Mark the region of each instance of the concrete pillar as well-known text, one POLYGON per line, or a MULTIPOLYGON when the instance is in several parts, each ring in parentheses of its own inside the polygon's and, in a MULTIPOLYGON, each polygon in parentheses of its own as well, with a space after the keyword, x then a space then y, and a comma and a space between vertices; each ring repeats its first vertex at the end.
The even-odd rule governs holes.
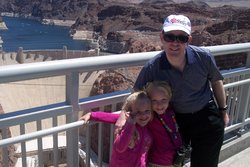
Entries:
POLYGON ((100 54, 100 49, 98 48, 95 49, 96 56, 99 56, 100 54))
POLYGON ((23 64, 24 62, 23 48, 21 47, 20 46, 17 52, 16 60, 19 64, 23 64))
POLYGON ((14 60, 14 56, 12 52, 10 55, 11 60, 14 60))
POLYGON ((68 58, 67 53, 67 46, 63 46, 63 59, 67 59, 68 58))
POLYGON ((5 61, 6 61, 6 54, 5 56, 4 52, 0 53, 2 54, 2 60, 5 61))
POLYGON ((31 57, 31 53, 28 52, 26 58, 26 59, 30 59, 31 57))

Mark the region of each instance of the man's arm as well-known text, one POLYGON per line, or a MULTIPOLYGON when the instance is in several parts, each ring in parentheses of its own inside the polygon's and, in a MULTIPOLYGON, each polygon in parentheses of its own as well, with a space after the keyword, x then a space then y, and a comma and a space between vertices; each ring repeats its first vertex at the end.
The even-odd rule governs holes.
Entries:
MULTIPOLYGON (((226 97, 224 88, 222 80, 219 80, 211 83, 214 94, 215 97, 219 108, 224 108, 226 105, 226 97)), ((227 126, 227 125, 229 122, 229 117, 226 111, 223 112, 225 126, 227 126)))

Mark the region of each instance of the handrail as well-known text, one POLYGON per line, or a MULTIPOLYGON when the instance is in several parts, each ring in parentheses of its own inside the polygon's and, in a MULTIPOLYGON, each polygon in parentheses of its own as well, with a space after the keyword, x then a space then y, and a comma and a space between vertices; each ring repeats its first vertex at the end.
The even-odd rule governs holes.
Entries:
MULTIPOLYGON (((142 53, 138 53, 124 54, 104 56, 94 57, 89 57, 73 59, 59 60, 55 61, 41 62, 25 64, 13 65, 9 65, 1 67, 0 74, 0 83, 10 82, 22 80, 32 79, 45 77, 52 76, 64 75, 68 74, 72 72, 79 71, 82 69, 86 72, 97 70, 125 67, 136 66, 142 65, 148 60, 154 56, 161 51, 154 51, 152 52, 142 53), (116 59, 113 59, 115 55, 116 59)), ((231 53, 237 53, 250 51, 250 43, 244 43, 240 44, 230 44, 217 46, 203 47, 210 50, 214 56, 231 53)))
POLYGON ((230 88, 236 86, 250 83, 250 79, 246 79, 244 80, 243 80, 231 83, 225 84, 224 86, 225 90, 226 88, 230 88))
POLYGON ((66 125, 62 125, 55 127, 54 127, 47 129, 42 130, 31 133, 25 134, 18 136, 6 139, 4 139, 0 140, 0 145, 2 146, 6 146, 12 144, 14 144, 20 142, 29 140, 34 139, 38 137, 42 137, 50 135, 56 133, 60 132, 81 126, 85 123, 83 122, 85 121, 81 120, 76 122, 65 124, 66 125))
POLYGON ((107 69, 132 66, 139 65, 143 65, 145 62, 156 54, 156 52, 147 52, 147 54, 143 53, 134 53, 129 56, 126 54, 114 55, 94 57, 89 57, 73 59, 59 60, 56 61, 40 62, 25 64, 13 65, 9 65, 1 67, 0 74, 0 83, 10 82, 22 80, 32 79, 45 77, 52 76, 66 75, 70 73, 80 71, 84 68, 84 72, 88 72, 93 71, 107 69), (116 59, 113 59, 115 55, 116 59))
POLYGON ((234 44, 220 45, 204 47, 202 48, 206 48, 210 50, 212 54, 216 56, 228 54, 232 54, 244 52, 249 52, 250 50, 249 45, 250 47, 250 43, 241 43, 237 44, 234 44))

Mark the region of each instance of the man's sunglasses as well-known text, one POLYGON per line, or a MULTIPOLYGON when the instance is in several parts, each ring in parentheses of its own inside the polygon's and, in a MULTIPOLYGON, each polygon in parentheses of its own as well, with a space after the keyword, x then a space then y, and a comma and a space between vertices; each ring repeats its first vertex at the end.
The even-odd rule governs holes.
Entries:
POLYGON ((163 32, 163 37, 166 42, 172 42, 176 41, 182 43, 187 43, 189 38, 189 36, 187 35, 180 35, 176 36, 172 34, 164 33, 163 32))

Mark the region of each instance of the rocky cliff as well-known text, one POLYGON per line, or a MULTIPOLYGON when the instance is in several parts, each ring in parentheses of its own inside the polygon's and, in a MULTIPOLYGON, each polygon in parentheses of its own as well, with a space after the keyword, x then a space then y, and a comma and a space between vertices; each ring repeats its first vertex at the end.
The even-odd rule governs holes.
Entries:
POLYGON ((128 0, 68 0, 18 0, 10 0, 8 1, 0 0, 0 12, 7 12, 18 13, 22 15, 29 15, 43 19, 76 20, 72 27, 72 34, 79 30, 83 30, 87 32, 93 32, 93 38, 100 41, 101 49, 115 53, 128 52, 126 51, 135 52, 155 50, 161 49, 158 36, 165 17, 170 14, 179 13, 186 15, 191 19, 193 31, 193 44, 198 45, 214 45, 232 43, 246 42, 250 40, 250 20, 248 19, 250 12, 250 8, 227 6, 213 8, 201 1, 191 1, 184 3, 175 3, 174 1, 154 0, 136 0, 132 1, 128 0), (113 45, 113 48, 108 47, 113 45))

